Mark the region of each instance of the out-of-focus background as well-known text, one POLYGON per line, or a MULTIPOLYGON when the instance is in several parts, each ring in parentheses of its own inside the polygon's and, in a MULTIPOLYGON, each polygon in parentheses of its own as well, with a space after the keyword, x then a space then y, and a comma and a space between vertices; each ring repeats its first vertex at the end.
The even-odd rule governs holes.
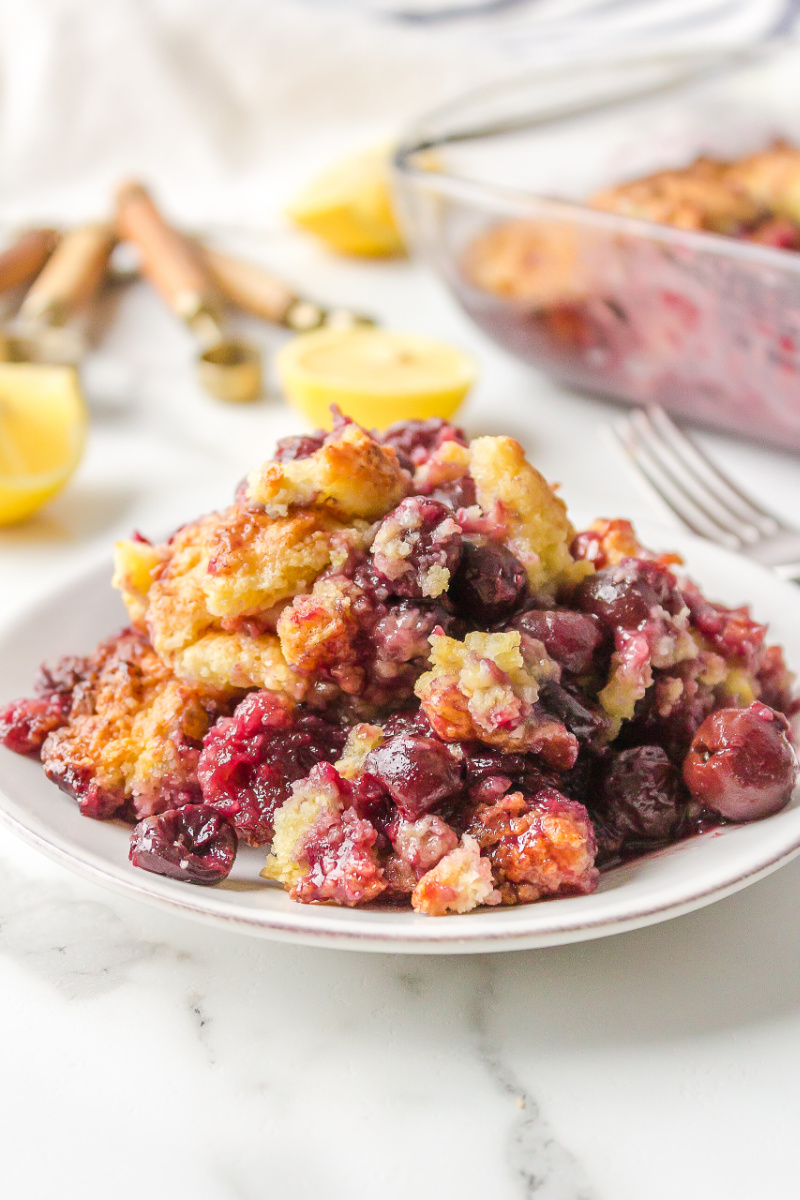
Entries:
MULTIPOLYGON (((514 362, 471 325, 433 274, 416 262, 342 257, 288 220, 285 208, 322 169, 363 148, 391 145, 423 113, 470 90, 520 74, 619 55, 750 47, 792 31, 800 5, 791 0, 290 0, 29 0, 0 0, 0 235, 42 222, 64 228, 114 216, 113 191, 122 178, 137 177, 149 184, 171 221, 267 268, 313 299, 370 313, 387 325, 443 337, 478 355, 481 378, 462 415, 468 423, 501 412, 510 432, 522 412, 537 431, 539 461, 579 495, 587 474, 573 443, 558 432, 573 426, 572 406, 586 427, 607 424, 608 410, 555 390, 552 382, 514 362)), ((80 469, 67 489, 31 521, 4 532, 5 551, 20 554, 27 579, 94 552, 150 510, 188 512, 187 481, 204 480, 206 505, 226 499, 227 480, 263 456, 273 436, 289 432, 299 421, 278 399, 273 359, 286 333, 259 322, 245 328, 263 352, 268 397, 248 408, 226 408, 202 393, 192 366, 194 341, 142 284, 119 288, 102 298, 82 376, 91 419, 89 442, 80 469), (47 564, 39 553, 42 538, 52 556, 47 564)), ((763 461, 760 449, 731 442, 732 462, 763 461)), ((624 504, 625 493, 611 487, 605 505, 624 504)), ((769 468, 781 490, 784 470, 769 468)))
POLYGON ((265 227, 273 223, 277 206, 312 169, 340 152, 395 133, 423 111, 477 85, 535 65, 628 48, 746 45, 792 25, 797 5, 790 0, 534 0, 363 0, 38 0, 4 0, 0 6, 0 219, 25 221, 56 216, 62 221, 102 213, 106 194, 122 174, 140 173, 157 185, 165 201, 188 220, 265 227))

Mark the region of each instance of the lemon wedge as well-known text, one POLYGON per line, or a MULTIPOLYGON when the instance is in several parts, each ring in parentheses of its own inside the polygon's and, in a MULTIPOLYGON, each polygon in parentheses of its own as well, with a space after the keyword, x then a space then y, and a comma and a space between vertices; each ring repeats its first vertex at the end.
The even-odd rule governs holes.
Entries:
POLYGON ((364 427, 382 429, 398 420, 450 417, 459 407, 478 373, 474 361, 459 349, 425 336, 358 327, 347 330, 323 329, 297 336, 278 353, 275 364, 288 401, 317 427, 331 428, 330 404, 335 404, 364 427))
POLYGON ((299 227, 319 237, 333 250, 346 255, 374 257, 398 255, 404 252, 403 241, 393 212, 390 186, 389 151, 382 149, 370 151, 344 161, 322 174, 288 207, 287 214, 299 227))
POLYGON ((80 461, 86 439, 87 415, 75 367, 18 363, 0 363, 0 525, 10 524, 31 515, 64 486, 80 461))

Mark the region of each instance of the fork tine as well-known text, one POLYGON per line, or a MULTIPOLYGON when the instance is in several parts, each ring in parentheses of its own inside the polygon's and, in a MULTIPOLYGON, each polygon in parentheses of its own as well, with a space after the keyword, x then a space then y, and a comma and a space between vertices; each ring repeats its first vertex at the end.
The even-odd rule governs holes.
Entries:
POLYGON ((759 532, 751 525, 744 525, 740 519, 728 509, 718 504, 694 478, 683 469, 681 462, 653 426, 648 413, 641 410, 633 413, 629 419, 640 444, 647 453, 651 461, 656 464, 660 473, 669 483, 673 492, 681 496, 684 509, 688 507, 693 512, 695 521, 702 519, 710 531, 705 535, 721 540, 725 534, 726 544, 731 544, 729 539, 733 538, 739 546, 759 539, 759 532))
POLYGON ((741 549, 742 542, 736 535, 719 526, 699 510, 693 508, 691 501, 687 504, 687 497, 661 469, 657 461, 653 459, 637 434, 637 430, 628 418, 612 424, 612 431, 642 477, 663 503, 689 530, 698 536, 720 542, 734 549, 741 549))
POLYGON ((703 450, 676 425, 662 408, 653 405, 648 411, 652 424, 670 445, 676 456, 680 458, 686 470, 694 476, 720 504, 731 509, 742 519, 749 521, 764 535, 774 534, 780 529, 781 523, 774 515, 760 506, 755 500, 748 496, 710 460, 703 450))

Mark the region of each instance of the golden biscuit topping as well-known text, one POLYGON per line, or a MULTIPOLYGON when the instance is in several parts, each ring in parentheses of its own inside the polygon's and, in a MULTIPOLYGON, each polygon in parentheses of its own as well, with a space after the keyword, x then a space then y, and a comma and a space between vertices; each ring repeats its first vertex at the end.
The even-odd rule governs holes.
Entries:
POLYGON ((522 648, 522 635, 514 630, 503 633, 485 634, 477 632, 467 634, 463 643, 435 633, 431 638, 431 671, 420 677, 415 690, 424 711, 438 736, 445 741, 464 741, 477 740, 511 751, 559 752, 550 745, 551 737, 564 729, 536 709, 541 683, 560 678, 560 668, 550 658, 541 642, 526 638, 524 655, 522 648))
POLYGON ((163 810, 180 795, 189 800, 197 787, 193 774, 202 739, 221 710, 221 698, 214 692, 197 690, 176 679, 141 634, 130 629, 102 643, 87 661, 81 681, 75 686, 70 714, 63 726, 48 735, 41 754, 49 776, 67 785, 81 801, 91 787, 91 797, 85 802, 98 810, 101 816, 110 816, 129 799, 140 816, 163 810))
POLYGON ((591 201, 592 207, 690 230, 708 230, 724 234, 737 231, 740 226, 756 219, 761 209, 754 199, 735 186, 728 163, 701 157, 686 168, 659 172, 596 194, 591 201))
POLYGON ((554 597, 560 588, 573 585, 594 569, 589 563, 574 561, 570 549, 574 530, 567 516, 566 506, 543 476, 528 463, 521 445, 509 437, 481 437, 470 443, 470 471, 475 482, 478 503, 485 513, 495 515, 499 527, 505 527, 505 543, 525 566, 531 587, 535 593, 554 597))
POLYGON ((380 445, 358 426, 351 423, 337 436, 331 436, 320 449, 307 457, 285 462, 270 462, 248 476, 247 498, 250 503, 261 505, 269 516, 285 516, 291 508, 306 507, 321 509, 342 520, 363 519, 374 520, 392 509, 411 489, 410 476, 401 468, 395 449, 380 445))

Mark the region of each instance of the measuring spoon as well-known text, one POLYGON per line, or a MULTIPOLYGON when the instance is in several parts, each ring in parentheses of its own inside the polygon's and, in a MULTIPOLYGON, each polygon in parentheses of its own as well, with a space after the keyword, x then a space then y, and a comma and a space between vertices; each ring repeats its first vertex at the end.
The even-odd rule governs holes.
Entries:
POLYGON ((161 295, 173 312, 185 322, 201 343, 201 348, 197 361, 201 385, 216 398, 231 402, 253 401, 260 395, 262 387, 261 364, 258 350, 246 342, 226 336, 222 321, 223 304, 219 293, 196 248, 179 232, 168 225, 144 185, 129 181, 117 190, 117 227, 121 237, 135 244, 140 254, 142 273, 161 295))

